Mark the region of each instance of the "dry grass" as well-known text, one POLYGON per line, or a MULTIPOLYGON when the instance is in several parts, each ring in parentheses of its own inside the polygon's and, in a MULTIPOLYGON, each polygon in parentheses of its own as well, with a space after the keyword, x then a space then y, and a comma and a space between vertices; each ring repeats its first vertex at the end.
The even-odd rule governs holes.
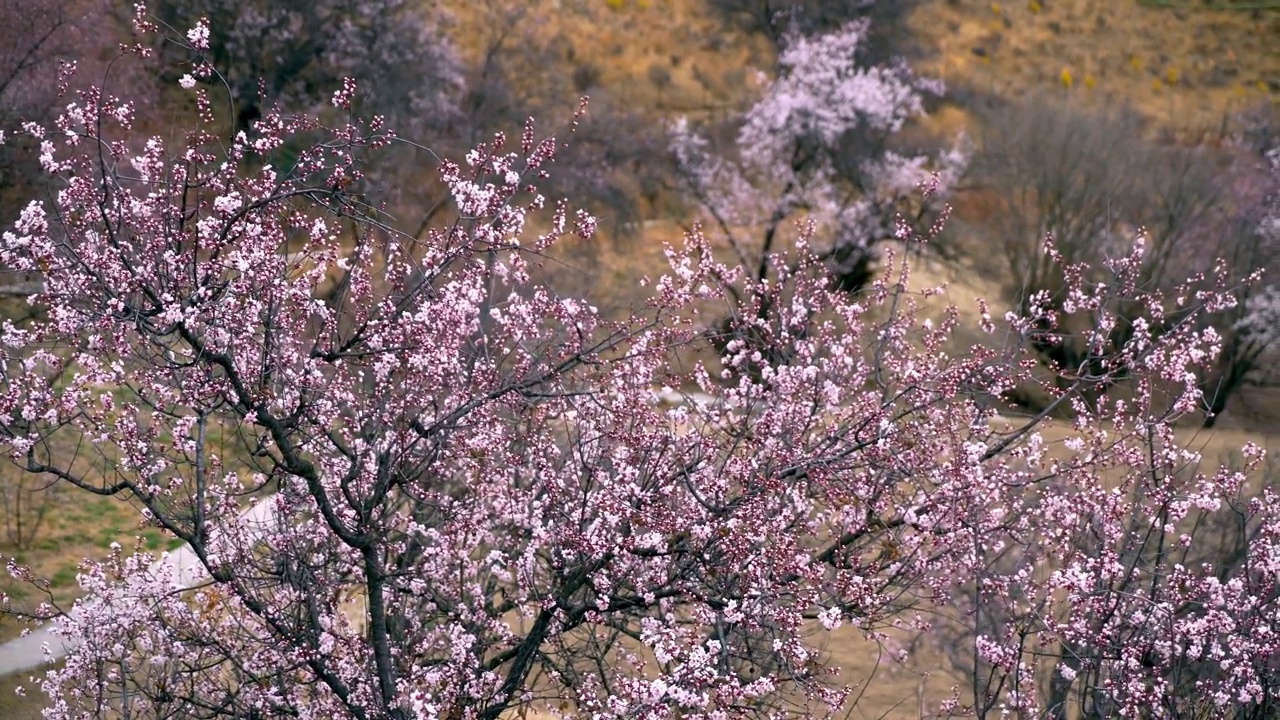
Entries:
POLYGON ((554 66, 543 69, 542 75, 573 77, 576 71, 593 78, 589 88, 578 88, 594 94, 608 94, 624 102, 631 109, 656 117, 679 113, 707 113, 734 106, 742 99, 749 68, 765 66, 771 60, 767 43, 741 33, 725 32, 720 19, 699 0, 628 0, 617 3, 606 0, 534 0, 518 3, 501 0, 485 0, 478 2, 445 2, 457 20, 454 35, 461 48, 477 57, 502 31, 514 8, 525 9, 524 19, 512 28, 512 42, 532 42, 551 49, 554 66))
POLYGON ((1238 11, 1174 10, 1111 0, 961 0, 953 2, 924 2, 911 19, 912 32, 933 55, 921 68, 951 81, 1002 96, 1018 95, 1029 89, 1055 88, 1089 102, 1127 102, 1164 126, 1193 133, 1218 130, 1226 113, 1280 99, 1280 10, 1238 11))
MULTIPOLYGON (((1227 113, 1280 99, 1280 10, 1226 11, 1162 8, 1111 0, 924 0, 909 19, 909 29, 924 55, 917 68, 953 83, 1004 96, 1020 94, 1030 89, 1056 88, 1087 101, 1130 103, 1163 126, 1190 131, 1217 130, 1227 113)), ((751 71, 771 63, 769 44, 730 27, 701 0, 536 0, 521 28, 558 50, 552 73, 567 77, 588 67, 594 80, 590 93, 609 95, 652 117, 720 115, 740 105, 749 92, 751 71)), ((459 45, 477 52, 500 27, 494 20, 514 5, 500 0, 471 3, 445 2, 456 15, 459 45)), ((931 121, 939 129, 955 129, 956 121, 931 121)))
POLYGON ((31 674, 19 674, 11 676, 0 678, 0 718, 7 720, 39 720, 41 716, 41 710, 45 707, 44 696, 29 678, 31 674), (20 686, 23 690, 23 695, 17 694, 20 686))

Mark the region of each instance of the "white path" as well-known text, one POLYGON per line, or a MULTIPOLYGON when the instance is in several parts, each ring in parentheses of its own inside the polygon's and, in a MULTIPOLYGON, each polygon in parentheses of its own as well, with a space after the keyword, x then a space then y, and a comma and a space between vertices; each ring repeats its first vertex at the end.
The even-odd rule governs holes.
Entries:
MULTIPOLYGON (((0 645, 0 677, 37 668, 49 661, 63 658, 74 648, 52 631, 55 620, 33 629, 26 635, 0 645), (44 647, 49 647, 49 656, 45 654, 44 647)), ((152 575, 166 571, 180 589, 193 588, 208 578, 204 568, 188 545, 184 545, 180 548, 167 554, 151 566, 152 575)), ((255 540, 267 531, 273 524, 273 498, 269 496, 258 501, 243 512, 240 518, 248 530, 249 539, 255 540)), ((78 605, 67 614, 73 619, 82 612, 82 605, 78 605)), ((91 597, 80 603, 95 601, 91 597)))

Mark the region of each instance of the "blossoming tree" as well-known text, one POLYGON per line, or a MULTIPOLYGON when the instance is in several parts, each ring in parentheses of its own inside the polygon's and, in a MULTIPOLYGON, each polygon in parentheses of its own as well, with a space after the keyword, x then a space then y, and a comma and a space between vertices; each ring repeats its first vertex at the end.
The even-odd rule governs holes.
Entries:
MULTIPOLYGON (((214 85, 225 85, 237 107, 235 120, 244 129, 263 111, 262 104, 277 104, 290 111, 315 113, 348 76, 365 78, 360 99, 364 112, 381 114, 395 121, 399 130, 420 140, 427 131, 455 119, 463 74, 462 62, 440 27, 438 7, 431 14, 404 0, 159 0, 151 7, 161 25, 182 31, 192 27, 203 18, 209 33, 202 55, 219 73, 207 79, 214 85)), ((182 46, 170 42, 161 48, 175 51, 176 68, 187 58, 182 46)))
POLYGON ((731 147, 719 149, 682 119, 674 127, 672 144, 688 193, 708 215, 755 283, 766 279, 772 270, 770 261, 789 222, 801 212, 816 223, 829 248, 822 254, 834 263, 833 274, 848 289, 857 289, 867 282, 873 246, 894 236, 895 204, 931 178, 931 163, 943 188, 953 182, 965 163, 962 153, 950 152, 936 160, 925 155, 904 156, 887 149, 887 138, 924 112, 923 95, 941 93, 941 84, 917 77, 903 64, 863 67, 858 53, 868 31, 867 21, 850 21, 837 30, 813 36, 789 35, 779 54, 777 77, 767 82, 762 97, 746 111, 731 147))
MULTIPOLYGON (((1200 400, 1191 369, 1214 354, 1217 337, 1192 323, 1114 351, 1136 385, 1127 401, 1080 408, 1068 457, 1048 453, 1043 414, 1007 428, 981 400, 1027 379, 1022 346, 1041 318, 1008 316, 1009 347, 948 354, 959 312, 928 320, 907 285, 910 265, 897 254, 858 302, 829 286, 808 225, 767 287, 768 342, 789 348, 788 361, 741 374, 761 350, 732 345, 721 354, 725 375, 681 360, 700 343, 698 308, 725 298, 722 280, 742 271, 719 264, 695 231, 630 319, 605 322, 591 305, 531 280, 530 265, 560 235, 592 235, 595 220, 537 192, 560 143, 527 126, 517 141, 498 136, 442 170, 457 219, 419 239, 399 233, 350 190, 364 158, 389 140, 379 121, 332 126, 272 112, 225 144, 206 91, 193 88, 202 117, 183 140, 131 142, 129 102, 95 90, 78 95, 53 128, 28 125, 55 191, 49 204, 31 203, 0 243, 0 261, 45 272, 45 319, 0 331, 0 441, 20 467, 82 492, 118 496, 191 547, 206 581, 189 590, 143 545, 85 565, 79 580, 90 597, 68 616, 49 606, 29 609, 73 643, 65 664, 40 678, 52 718, 494 718, 532 706, 569 716, 612 718, 827 716, 857 703, 859 679, 841 675, 822 648, 837 632, 886 643, 929 627, 931 613, 974 580, 1010 620, 972 643, 1004 680, 941 704, 942 714, 1000 705, 1023 716, 1052 712, 1044 676, 1134 713, 1168 690, 1174 663, 1232 659, 1234 672, 1207 673, 1196 690, 1215 708, 1265 708, 1278 684, 1268 659, 1276 627, 1276 506, 1270 494, 1249 502, 1252 563, 1238 580, 1163 552, 1130 552, 1130 516, 1172 547, 1196 546, 1192 512, 1244 493, 1244 476, 1223 471, 1183 480, 1166 472, 1186 457, 1171 427, 1200 400), (288 168, 263 161, 294 133, 322 136, 288 168), (695 384, 703 401, 661 406, 655 390, 695 384), (1176 611, 1133 600, 1129 588, 1167 587, 1176 611), (1010 573, 1000 570, 1000 546, 1027 548, 1010 573), (240 512, 253 501, 269 503, 270 514, 240 512)), ((1104 353, 1109 303, 1134 297, 1166 312, 1211 310, 1230 299, 1219 291, 1164 298, 1133 283, 1143 248, 1110 263, 1114 283, 1092 284, 1073 268, 1075 302, 1100 309, 1093 336, 1104 353)), ((1047 389, 1070 405, 1095 377, 1047 389)), ((344 110, 356 89, 349 80, 332 98, 344 110)), ((985 311, 974 321, 993 333, 997 322, 985 311)))

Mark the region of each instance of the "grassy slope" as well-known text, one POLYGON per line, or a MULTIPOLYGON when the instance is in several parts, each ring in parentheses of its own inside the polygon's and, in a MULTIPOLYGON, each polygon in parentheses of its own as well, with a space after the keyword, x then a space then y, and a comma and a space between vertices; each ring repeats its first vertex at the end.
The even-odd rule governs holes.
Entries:
POLYGON ((1193 133, 1217 130, 1226 114, 1280 97, 1280 10, 1248 11, 1176 10, 1143 6, 1132 0, 1013 0, 1006 2, 932 0, 922 4, 910 21, 914 34, 932 55, 921 68, 978 90, 1009 96, 1030 88, 1053 88, 1103 102, 1127 102, 1164 126, 1193 133))

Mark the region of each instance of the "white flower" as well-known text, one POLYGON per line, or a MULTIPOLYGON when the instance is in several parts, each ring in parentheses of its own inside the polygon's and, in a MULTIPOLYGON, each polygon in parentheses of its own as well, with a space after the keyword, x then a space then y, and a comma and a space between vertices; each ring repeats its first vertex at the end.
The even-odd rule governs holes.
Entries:
POLYGON ((819 614, 819 619, 824 628, 828 630, 834 630, 839 628, 842 623, 842 615, 841 610, 837 607, 832 607, 823 610, 819 614))
POLYGON ((190 74, 185 74, 179 81, 180 86, 185 89, 190 89, 194 87, 196 83, 195 78, 190 74))
POLYGON ((208 50, 209 32, 208 21, 202 18, 186 35, 194 48, 198 50, 208 50))
POLYGON ((215 199, 213 203, 214 209, 218 212, 224 215, 232 215, 241 208, 243 204, 237 192, 232 191, 225 195, 220 196, 215 199))

